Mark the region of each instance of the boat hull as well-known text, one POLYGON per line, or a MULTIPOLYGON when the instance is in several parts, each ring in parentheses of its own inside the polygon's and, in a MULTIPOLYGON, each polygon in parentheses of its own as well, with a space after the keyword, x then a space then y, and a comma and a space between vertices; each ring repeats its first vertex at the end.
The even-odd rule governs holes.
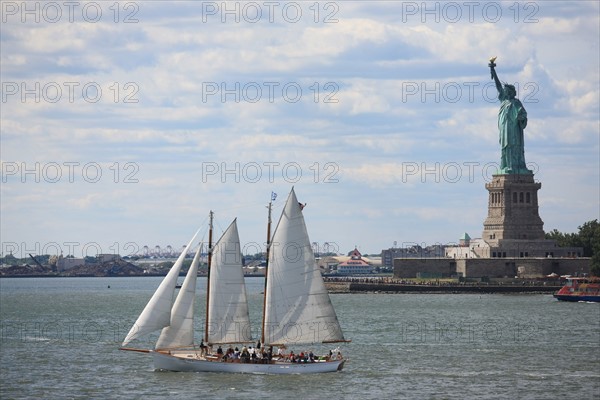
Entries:
POLYGON ((600 302, 600 296, 596 296, 576 295, 564 295, 554 294, 554 297, 559 300, 563 301, 578 302, 600 302))
POLYGON ((561 301, 578 302, 600 302, 600 281, 594 278, 569 278, 565 286, 562 287, 558 292, 554 294, 555 298, 561 301))
POLYGON ((163 370, 181 372, 214 372, 237 373, 272 374, 298 374, 319 373, 334 372, 342 370, 345 360, 336 360, 324 362, 302 363, 273 362, 269 364, 239 363, 212 361, 203 359, 189 358, 188 359, 154 351, 151 351, 155 368, 159 370, 163 370))

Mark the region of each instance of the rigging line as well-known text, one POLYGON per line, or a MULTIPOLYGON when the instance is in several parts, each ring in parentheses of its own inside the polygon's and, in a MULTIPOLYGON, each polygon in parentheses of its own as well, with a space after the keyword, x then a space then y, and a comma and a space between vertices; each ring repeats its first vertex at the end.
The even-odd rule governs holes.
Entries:
MULTIPOLYGON (((207 227, 208 224, 207 223, 209 217, 208 216, 204 218, 204 220, 199 224, 200 228, 198 229, 198 233, 202 233, 202 238, 199 243, 201 243, 203 242, 208 230, 207 227)), ((194 246, 193 249, 194 249, 198 246, 194 246)), ((189 249, 192 250, 192 249, 193 248, 189 249)))
POLYGON ((207 222, 209 218, 208 214, 207 216, 205 216, 200 225, 201 226, 206 226, 207 224, 207 222))
POLYGON ((201 239, 200 240, 199 244, 201 245, 206 242, 206 236, 208 232, 204 232, 204 233, 201 239))
POLYGON ((200 226, 203 227, 201 233, 202 231, 202 236, 199 243, 201 244, 205 242, 206 235, 208 234, 208 224, 207 222, 209 218, 207 215, 201 223, 200 226))
POLYGON ((203 240, 201 240, 196 244, 198 245, 196 245, 191 248, 190 249, 190 253, 191 253, 195 254, 199 246, 200 247, 201 247, 203 243, 203 240))
MULTIPOLYGON (((225 227, 224 229, 220 222, 220 220, 216 215, 214 216, 213 217, 213 234, 215 234, 216 238, 216 239, 213 244, 213 245, 217 245, 215 244, 220 241, 220 239, 223 235, 226 229, 225 227), (217 231, 220 234, 216 235, 217 231)), ((231 223, 236 217, 230 220, 232 221, 226 224, 228 228, 231 223)))

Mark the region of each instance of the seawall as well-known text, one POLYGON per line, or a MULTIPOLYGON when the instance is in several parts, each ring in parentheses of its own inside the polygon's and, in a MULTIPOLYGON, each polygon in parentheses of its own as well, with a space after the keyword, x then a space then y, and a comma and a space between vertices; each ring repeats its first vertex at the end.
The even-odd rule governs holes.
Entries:
POLYGON ((502 293, 506 294, 517 293, 553 293, 559 290, 562 286, 501 285, 484 285, 480 284, 476 285, 421 285, 399 284, 369 283, 357 283, 351 282, 347 283, 331 282, 326 282, 326 286, 330 293, 356 293, 373 292, 396 293, 497 293, 502 293))

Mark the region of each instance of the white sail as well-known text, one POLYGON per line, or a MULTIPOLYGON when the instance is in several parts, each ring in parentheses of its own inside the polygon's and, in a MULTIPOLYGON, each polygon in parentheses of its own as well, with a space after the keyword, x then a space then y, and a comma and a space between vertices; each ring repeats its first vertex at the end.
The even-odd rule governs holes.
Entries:
POLYGON ((234 220, 214 247, 209 275, 209 295, 208 300, 209 304, 207 317, 208 333, 207 341, 212 344, 227 343, 238 343, 252 341, 247 300, 242 267, 242 256, 236 221, 234 220))
POLYGON ((144 309, 128 333, 122 345, 125 346, 131 341, 145 335, 169 325, 171 317, 171 310, 173 303, 173 297, 178 277, 184 258, 200 230, 198 230, 181 254, 169 272, 165 277, 144 309))
POLYGON ((162 330, 159 338, 156 344, 156 349, 191 346, 194 342, 194 305, 196 290, 197 273, 202 247, 203 246, 199 246, 172 308, 170 324, 162 330))
POLYGON ((315 261, 301 209, 293 189, 292 189, 277 226, 271 243, 267 276, 264 331, 265 331, 265 345, 329 342, 344 341, 344 337, 318 267, 315 261))

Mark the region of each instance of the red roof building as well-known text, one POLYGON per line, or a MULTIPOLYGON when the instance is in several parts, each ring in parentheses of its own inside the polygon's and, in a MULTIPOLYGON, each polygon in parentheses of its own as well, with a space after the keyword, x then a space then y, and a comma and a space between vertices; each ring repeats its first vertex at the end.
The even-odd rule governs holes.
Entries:
POLYGON ((343 275, 365 274, 369 274, 373 272, 373 267, 368 263, 362 259, 362 255, 356 247, 349 255, 350 259, 344 262, 339 264, 337 268, 337 273, 343 275))

